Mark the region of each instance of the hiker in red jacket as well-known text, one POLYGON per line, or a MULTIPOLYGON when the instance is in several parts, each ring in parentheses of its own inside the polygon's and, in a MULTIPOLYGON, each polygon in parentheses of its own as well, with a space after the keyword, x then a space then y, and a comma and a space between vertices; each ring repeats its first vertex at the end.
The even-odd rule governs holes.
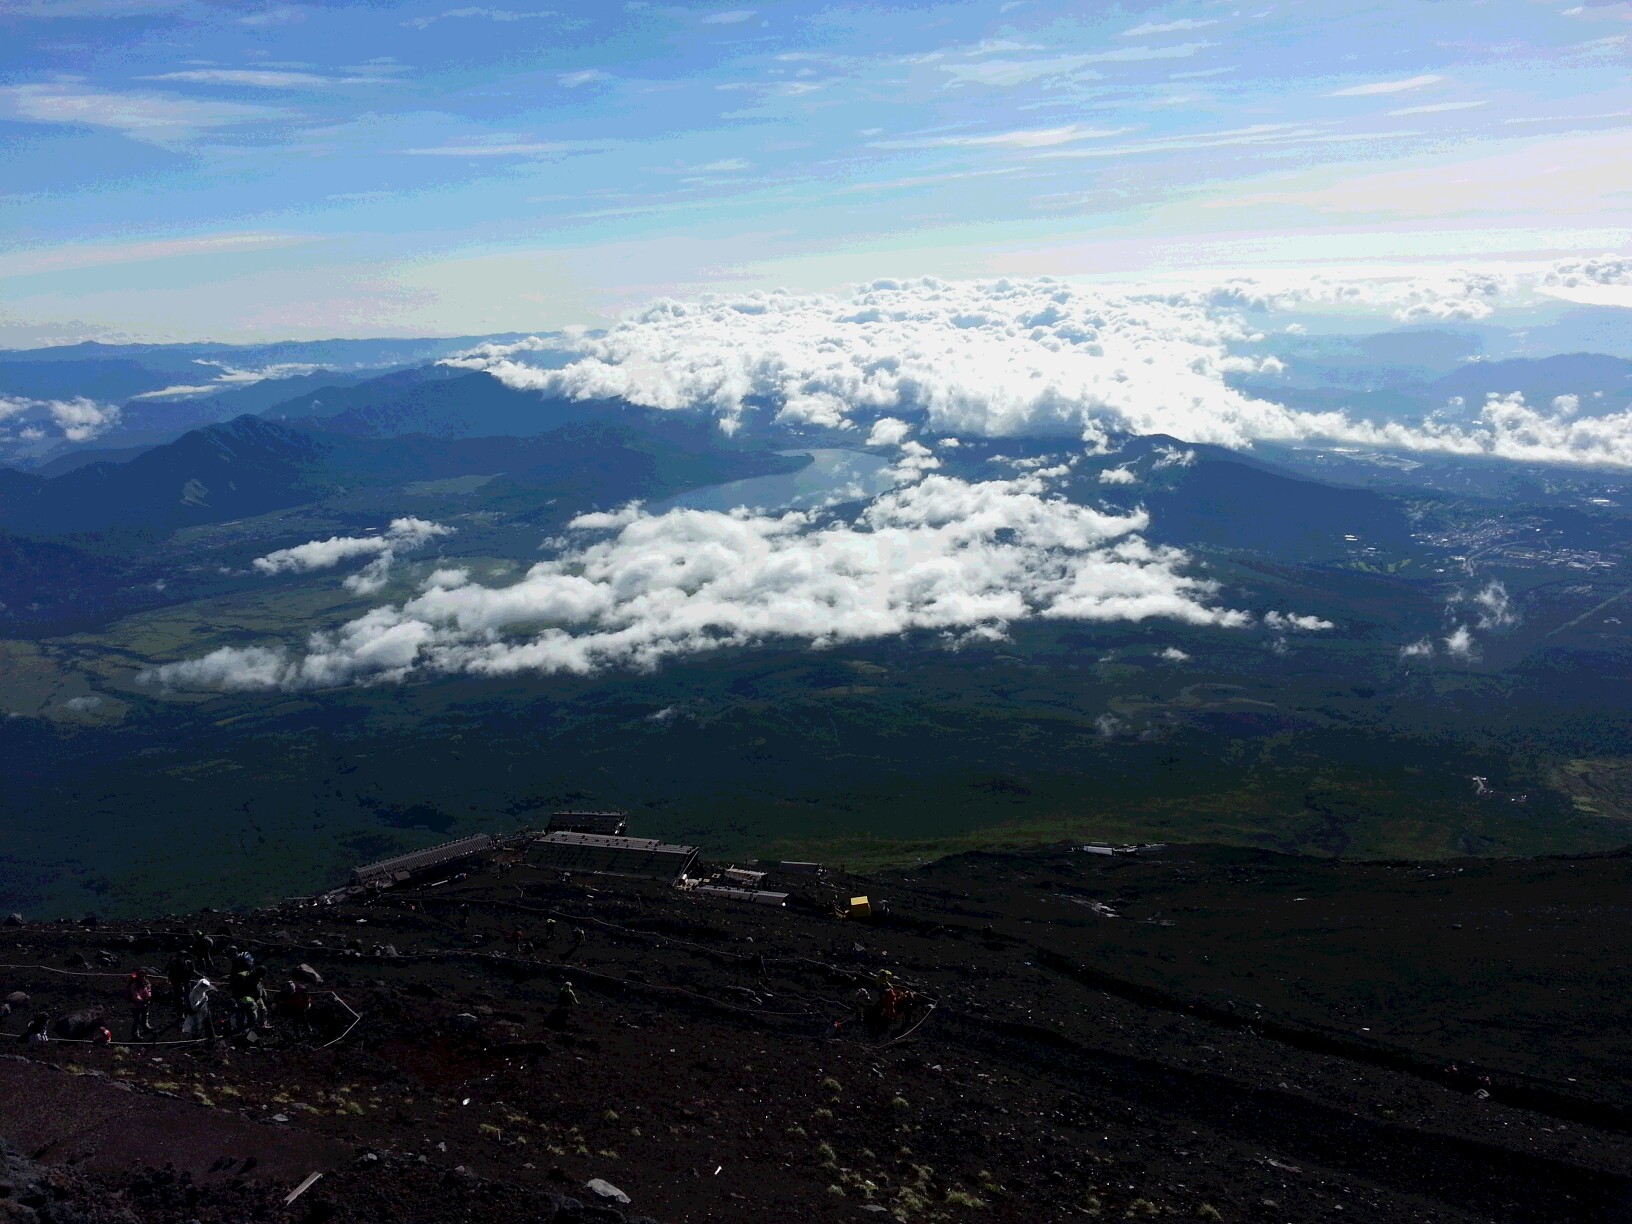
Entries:
POLYGON ((139 969, 129 975, 126 985, 126 991, 132 1014, 132 1041, 139 1041, 151 1038, 156 1034, 149 1017, 153 995, 152 984, 146 972, 139 969))

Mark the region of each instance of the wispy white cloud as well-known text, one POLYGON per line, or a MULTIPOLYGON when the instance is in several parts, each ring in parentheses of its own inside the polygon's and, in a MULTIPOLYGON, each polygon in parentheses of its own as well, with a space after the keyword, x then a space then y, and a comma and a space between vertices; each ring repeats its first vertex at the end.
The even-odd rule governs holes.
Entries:
POLYGON ((555 10, 542 10, 522 11, 484 7, 467 7, 446 10, 438 14, 422 16, 405 20, 402 25, 422 31, 439 21, 453 19, 482 19, 505 23, 556 16, 555 10))
POLYGON ((251 232, 247 233, 207 234, 184 238, 167 238, 115 243, 76 243, 44 248, 23 248, 0 254, 0 276, 23 276, 165 259, 225 254, 278 248, 317 241, 310 235, 251 232))
POLYGON ((1163 59, 1186 58, 1215 44, 1205 41, 1197 41, 1163 46, 1118 48, 1090 55, 1089 62, 1138 62, 1163 59))
POLYGON ((1404 116, 1420 114, 1430 114, 1474 109, 1486 106, 1487 101, 1473 101, 1449 102, 1409 107, 1388 111, 1389 116, 1404 116))
POLYGON ((1333 91, 1327 94, 1328 97, 1350 97, 1388 95, 1415 90, 1436 84, 1444 80, 1443 76, 1432 74, 1422 74, 1414 77, 1355 85, 1333 91))
POLYGON ((849 184, 836 190, 836 194, 860 194, 906 190, 977 178, 1014 176, 1026 172, 1023 166, 1007 166, 982 169, 949 171, 922 175, 912 175, 891 179, 869 179, 849 184))
POLYGON ((589 68, 564 73, 558 76, 557 80, 560 85, 566 88, 577 88, 585 85, 608 82, 614 79, 612 75, 602 70, 595 68, 589 68))
POLYGON ((1136 129, 1128 127, 1105 128, 1071 124, 1051 128, 1025 129, 993 133, 959 133, 870 141, 869 147, 887 149, 975 148, 988 147, 1023 149, 1047 148, 1093 139, 1101 139, 1124 134, 1136 129))
POLYGON ((1062 78, 1092 79, 1096 74, 1087 68, 1094 58, 1085 54, 1076 54, 1022 59, 998 58, 939 64, 940 69, 952 78, 950 85, 1014 86, 1044 80, 1062 78))
POLYGON ((1218 24, 1216 19, 1181 18, 1163 22, 1146 22, 1122 32, 1124 37, 1135 37, 1186 31, 1204 28, 1218 24))
POLYGON ((298 5, 274 5, 274 6, 240 16, 237 20, 239 24, 255 28, 261 28, 298 23, 305 19, 305 10, 298 5))
POLYGON ((0 8, 0 16, 43 18, 99 18, 137 16, 174 13, 191 8, 197 0, 6 0, 0 8))
POLYGON ((520 141, 505 143, 476 143, 403 149, 401 153, 416 156, 463 157, 475 158, 504 157, 552 156, 572 151, 579 146, 564 142, 534 141, 520 141))
POLYGON ((277 109, 240 103, 196 99, 150 93, 105 91, 78 84, 55 83, 0 86, 0 116, 42 123, 104 128, 118 131, 133 139, 159 145, 187 143, 206 130, 285 119, 287 113, 277 109))
POLYGON ((739 24, 748 21, 757 15, 757 10, 738 9, 714 12, 703 16, 700 20, 704 24, 720 25, 739 24))
POLYGON ((179 82, 241 86, 280 90, 329 87, 334 85, 383 83, 387 78, 377 75, 334 77, 309 72, 263 69, 197 68, 144 76, 138 79, 159 82, 179 82))

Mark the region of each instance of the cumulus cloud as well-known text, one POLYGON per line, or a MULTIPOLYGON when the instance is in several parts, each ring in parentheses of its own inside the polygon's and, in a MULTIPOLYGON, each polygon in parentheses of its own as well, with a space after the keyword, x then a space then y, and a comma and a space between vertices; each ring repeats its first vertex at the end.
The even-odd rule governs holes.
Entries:
POLYGON ((1335 627, 1334 622, 1312 615, 1291 614, 1272 610, 1265 613, 1263 619, 1266 626, 1276 631, 1290 631, 1313 632, 1329 630, 1335 627))
POLYGON ((1191 449, 1182 450, 1166 445, 1157 447, 1154 451, 1155 458, 1152 464, 1153 471, 1171 467, 1192 467, 1196 460, 1196 452, 1191 449))
POLYGON ((1129 466, 1120 466, 1102 470, 1098 474, 1098 481, 1103 484, 1122 485, 1130 485, 1138 482, 1138 476, 1129 466))
POLYGON ((1456 627, 1443 641, 1446 653, 1453 658, 1469 661, 1477 656, 1477 648, 1470 627, 1465 624, 1456 627))
POLYGON ((42 440, 54 434, 70 442, 79 443, 91 440, 116 424, 121 416, 118 405, 105 405, 84 397, 67 399, 45 400, 0 394, 0 440, 8 433, 28 441, 42 440))
POLYGON ((282 652, 262 647, 223 647, 201 657, 166 665, 151 673, 143 673, 144 677, 155 676, 166 684, 181 687, 232 690, 276 688, 288 661, 282 652))
POLYGON ((264 574, 311 572, 331 568, 345 561, 364 556, 377 557, 397 551, 416 548, 439 536, 452 534, 453 528, 413 517, 393 519, 385 532, 379 536, 333 537, 271 552, 254 560, 253 567, 264 574))
POLYGON ((1191 657, 1188 653, 1176 647, 1169 646, 1160 651, 1158 657, 1167 662, 1178 663, 1188 662, 1191 657))
POLYGON ((891 417, 882 417, 874 423, 867 439, 867 446, 894 446, 902 443, 912 428, 907 422, 891 417))
MULTIPOLYGON (((361 557, 372 558, 363 569, 345 578, 342 584, 346 590, 361 596, 375 595, 386 586, 398 553, 415 550, 438 537, 453 534, 453 528, 413 517, 394 519, 382 535, 355 537, 333 537, 271 552, 252 561, 253 568, 264 574, 303 573, 324 570, 361 557)), ((465 571, 439 570, 432 577, 446 580, 465 575, 465 571)))
POLYGON ((1492 581, 1488 586, 1473 596, 1472 601, 1478 610, 1478 627, 1485 630, 1507 628, 1517 623, 1518 617, 1505 586, 1500 581, 1492 581))
POLYGON ((1399 656, 1402 661, 1410 661, 1420 659, 1430 659, 1435 655, 1435 649, 1432 641, 1429 637, 1425 636, 1417 640, 1402 646, 1399 652, 1399 656))
POLYGON ((1166 434, 1186 441, 1246 449, 1256 442, 1325 443, 1547 463, 1632 466, 1632 411, 1580 420, 1561 410, 1532 407, 1518 394, 1492 397, 1473 420, 1369 421, 1342 411, 1304 412, 1238 391, 1228 375, 1283 368, 1274 357, 1241 355, 1240 344, 1263 339, 1245 320, 1250 311, 1318 303, 1386 308, 1400 318, 1473 318, 1514 287, 1513 277, 1466 272, 1387 283, 1308 280, 1284 287, 1239 280, 1203 289, 1150 292, 1075 287, 1049 280, 950 283, 932 279, 872 282, 845 296, 763 293, 656 302, 606 331, 568 341, 574 358, 561 364, 559 339, 483 345, 447 363, 487 372, 507 385, 574 400, 621 399, 653 409, 707 411, 732 432, 749 413, 772 412, 781 423, 841 429, 883 416, 924 424, 931 433, 995 436, 1074 435, 1103 450, 1119 435, 1166 434), (544 353, 556 369, 533 363, 544 353))
MULTIPOLYGON (((1176 291, 1169 300, 1216 308, 1266 312, 1302 308, 1354 310, 1382 313, 1398 322, 1475 321, 1491 317, 1503 298, 1523 292, 1529 282, 1543 283, 1552 272, 1549 267, 1523 275, 1515 271, 1448 268, 1411 276, 1338 278, 1323 274, 1292 274, 1275 277, 1229 277, 1215 284, 1176 291)), ((1276 196, 1243 197, 1240 203, 1275 202, 1276 196)))
POLYGON ((302 652, 231 648, 146 672, 148 681, 189 687, 298 688, 399 679, 418 672, 496 675, 524 672, 585 674, 612 667, 650 667, 677 656, 778 640, 821 646, 928 631, 951 643, 1000 636, 1014 623, 1037 617, 1097 622, 1167 619, 1191 625, 1236 628, 1253 623, 1251 614, 1216 604, 1217 586, 1185 572, 1185 554, 1144 540, 1145 513, 1112 514, 1070 503, 1054 493, 1045 474, 974 483, 932 473, 878 497, 852 520, 812 511, 773 515, 677 510, 655 517, 636 508, 574 520, 578 541, 505 587, 472 582, 467 571, 438 570, 414 599, 375 609, 333 632, 313 634, 302 652))

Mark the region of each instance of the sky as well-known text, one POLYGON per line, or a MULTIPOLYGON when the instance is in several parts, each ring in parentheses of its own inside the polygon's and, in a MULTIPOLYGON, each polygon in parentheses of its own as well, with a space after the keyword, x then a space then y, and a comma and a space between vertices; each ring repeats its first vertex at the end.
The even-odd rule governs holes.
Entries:
POLYGON ((1632 204, 1632 4, 1599 0, 1456 0, 1121 4, 1043 2, 690 4, 426 0, 0 0, 0 346, 103 338, 248 340, 339 335, 466 334, 598 326, 653 298, 760 289, 831 291, 882 276, 1049 276, 1139 282, 1216 271, 1498 263, 1627 252, 1632 204))

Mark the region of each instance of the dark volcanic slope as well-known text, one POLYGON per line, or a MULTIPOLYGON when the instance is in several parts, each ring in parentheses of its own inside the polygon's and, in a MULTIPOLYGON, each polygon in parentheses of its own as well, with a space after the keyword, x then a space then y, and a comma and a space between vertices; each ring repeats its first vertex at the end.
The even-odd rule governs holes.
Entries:
MULTIPOLYGON (((287 1218, 304 1221, 582 1219, 544 1198, 604 1177, 633 1198, 632 1210, 664 1221, 1202 1219, 1269 1221, 1617 1221, 1632 1218, 1632 1120, 1624 1109, 1625 1050, 1609 1035, 1588 1056, 1579 1048, 1594 1016, 1605 1030, 1617 1020, 1622 980, 1597 961, 1604 939, 1587 935, 1623 898, 1626 858, 1428 868, 1320 864, 1197 848, 1115 860, 1066 851, 961 858, 889 879, 772 877, 796 895, 786 911, 713 900, 645 883, 480 867, 469 876, 332 907, 294 905, 213 924, 282 970, 305 960, 364 1018, 348 1037, 334 1008, 317 1049, 277 1029, 256 1049, 15 1047, 28 1061, 0 1063, 5 1133, 21 1148, 107 1184, 130 1185, 138 1167, 167 1159, 199 1181, 197 1209, 131 1205, 135 1218, 159 1222, 252 1217, 308 1168, 327 1174, 287 1218), (885 966, 936 1003, 922 1026, 889 1043, 867 1037, 853 1018, 853 997, 885 966), (1580 1000, 1558 1019, 1544 990, 1497 990, 1491 958, 1520 980, 1560 953, 1580 1000), (874 925, 834 918, 832 900, 858 891, 891 898, 891 915, 874 925), (548 1022, 564 976, 580 996, 563 1029, 548 1022), (1377 1015, 1353 1016, 1345 1000, 1381 989, 1389 1002, 1377 1015), (1488 1041, 1474 1017, 1483 998, 1502 1022, 1488 1041), (1430 937, 1454 913, 1468 944, 1430 937), (1525 936, 1547 904, 1555 918, 1543 937, 1525 936), (588 940, 573 952, 565 933, 576 925, 588 940)), ((115 1009, 127 965, 163 963, 183 927, 167 923, 94 930, 62 925, 13 931, 3 942, 4 982, 56 1016, 97 1001, 115 1009)))

